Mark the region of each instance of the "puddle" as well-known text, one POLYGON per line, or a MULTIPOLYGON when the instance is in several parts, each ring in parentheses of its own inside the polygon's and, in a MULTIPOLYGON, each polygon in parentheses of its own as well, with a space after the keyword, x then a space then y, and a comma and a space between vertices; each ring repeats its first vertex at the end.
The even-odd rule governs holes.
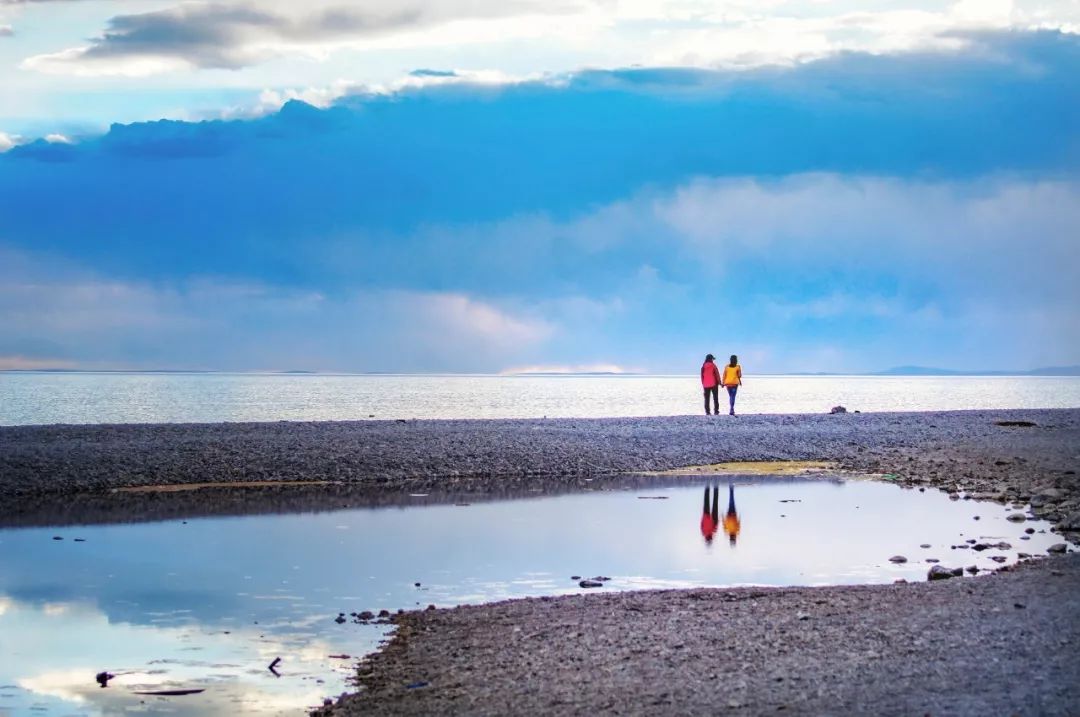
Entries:
POLYGON ((349 613, 474 603, 516 597, 610 590, 708 586, 850 584, 924 580, 933 558, 943 566, 993 569, 1016 561, 1018 551, 1040 556, 1061 539, 1043 521, 1010 522, 1004 507, 868 481, 748 479, 723 477, 718 485, 701 475, 691 484, 468 504, 430 504, 431 497, 416 495, 414 507, 369 508, 317 513, 255 516, 85 527, 0 529, 0 714, 103 715, 131 711, 178 714, 298 714, 347 689, 357 657, 375 648, 390 627, 356 623, 349 613), (137 695, 138 691, 205 689, 183 696, 137 695), (608 576, 600 588, 580 588, 579 580, 608 576), (94 680, 102 670, 117 675, 102 689, 94 680), (972 541, 1010 547, 952 549, 972 541), (267 668, 278 656, 277 676, 267 668), (907 563, 889 562, 900 554, 907 563))

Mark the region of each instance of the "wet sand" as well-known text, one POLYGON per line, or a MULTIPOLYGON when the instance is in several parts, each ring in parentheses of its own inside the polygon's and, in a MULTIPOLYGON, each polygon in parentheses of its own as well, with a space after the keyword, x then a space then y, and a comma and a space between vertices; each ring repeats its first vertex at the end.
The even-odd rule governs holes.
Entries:
MULTIPOLYGON (((731 713, 1070 714, 1080 702, 1080 663, 1074 656, 1080 625, 1080 555, 1042 560, 1002 574, 898 586, 656 592, 545 598, 404 615, 391 645, 360 666, 362 691, 331 708, 337 713, 473 714, 621 712, 659 714, 731 713)), ((489 496, 603 487, 630 480, 678 480, 678 476, 630 478, 629 473, 738 461, 832 461, 846 471, 877 474, 911 488, 934 486, 986 499, 1025 503, 1074 541, 1080 530, 1080 413, 1079 409, 802 416, 683 417, 637 419, 68 426, 0 428, 0 522, 8 525, 143 519, 149 516, 331 508, 357 501, 393 501, 410 492, 489 496), (229 483, 178 492, 113 493, 119 487, 229 483), (282 481, 330 481, 332 485, 267 487, 282 481)))

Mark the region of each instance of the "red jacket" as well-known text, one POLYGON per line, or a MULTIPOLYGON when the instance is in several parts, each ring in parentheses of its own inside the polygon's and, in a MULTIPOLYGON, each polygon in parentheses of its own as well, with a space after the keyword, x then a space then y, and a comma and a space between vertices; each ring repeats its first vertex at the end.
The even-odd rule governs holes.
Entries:
POLYGON ((718 386, 720 382, 720 374, 718 369, 714 362, 710 361, 706 361, 701 368, 701 379, 703 388, 712 388, 718 386))

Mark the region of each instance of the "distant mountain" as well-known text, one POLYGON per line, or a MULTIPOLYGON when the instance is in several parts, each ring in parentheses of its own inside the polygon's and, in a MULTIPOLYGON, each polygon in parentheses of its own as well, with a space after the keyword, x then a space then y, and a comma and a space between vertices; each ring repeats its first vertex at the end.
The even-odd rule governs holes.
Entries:
POLYGON ((870 375, 891 376, 1080 376, 1080 366, 1075 365, 1062 367, 1045 367, 1025 371, 991 370, 974 371, 970 370, 955 370, 915 366, 902 366, 875 373, 870 375))

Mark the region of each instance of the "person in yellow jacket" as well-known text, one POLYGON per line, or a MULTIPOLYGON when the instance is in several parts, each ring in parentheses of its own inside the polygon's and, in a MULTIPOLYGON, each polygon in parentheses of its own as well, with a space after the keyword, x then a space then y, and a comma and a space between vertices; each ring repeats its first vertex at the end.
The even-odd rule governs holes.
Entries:
POLYGON ((729 539, 730 545, 734 548, 741 526, 735 505, 734 492, 733 484, 729 483, 729 500, 727 512, 723 519, 723 529, 729 539))
POLYGON ((735 400, 738 387, 742 385, 742 372, 736 355, 731 355, 729 364, 724 367, 721 383, 727 390, 729 398, 729 402, 730 406, 729 415, 735 416, 735 400))

